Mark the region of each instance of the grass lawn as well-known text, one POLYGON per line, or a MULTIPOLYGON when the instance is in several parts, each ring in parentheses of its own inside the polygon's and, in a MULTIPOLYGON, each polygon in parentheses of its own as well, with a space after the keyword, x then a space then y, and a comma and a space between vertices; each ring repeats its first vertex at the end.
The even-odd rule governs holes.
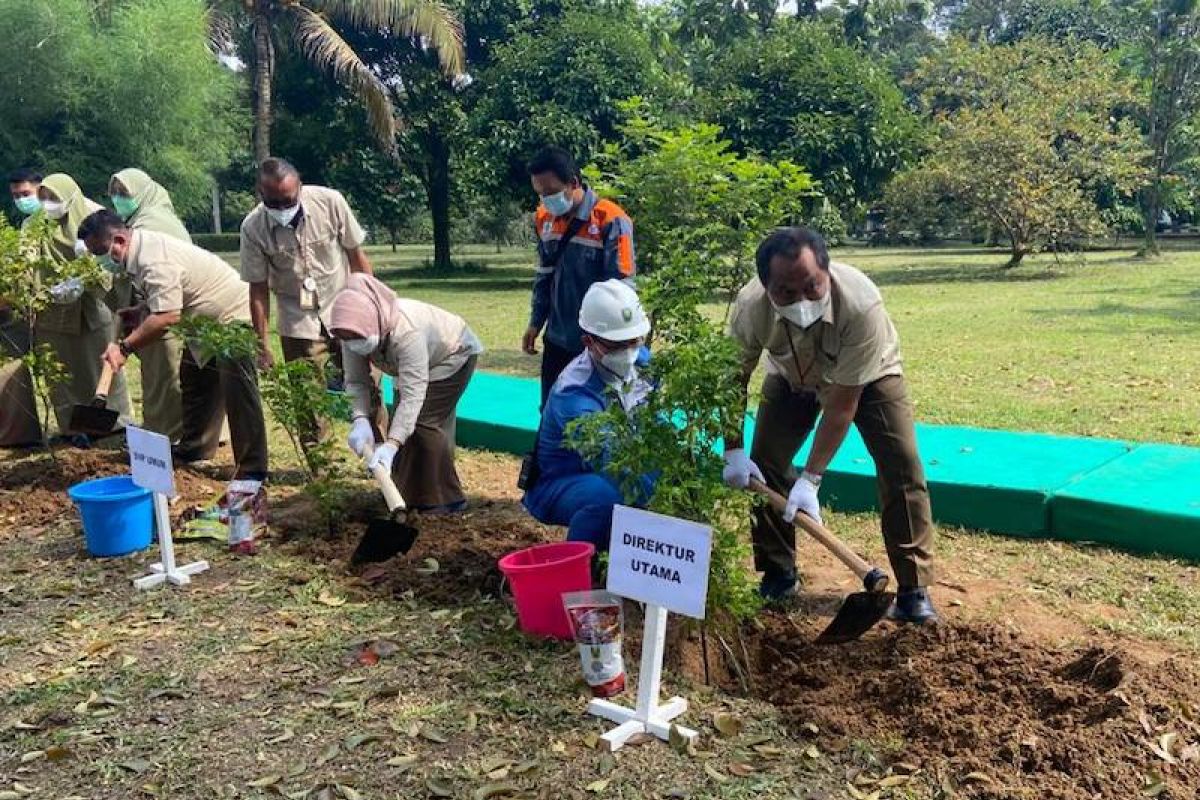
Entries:
MULTIPOLYGON (((1155 263, 1136 260, 1132 250, 1098 253, 1057 262, 1051 257, 1030 258, 1019 270, 1003 271, 1004 253, 974 249, 849 249, 834 250, 834 257, 861 268, 877 282, 900 333, 905 365, 921 421, 1200 445, 1200 251, 1173 251, 1155 263)), ((432 277, 418 269, 432 254, 424 248, 372 249, 371 255, 382 277, 402 293, 463 314, 488 346, 481 368, 533 376, 538 360, 521 354, 517 345, 527 319, 533 256, 528 249, 468 247, 455 257, 489 264, 489 269, 447 277, 432 277)))

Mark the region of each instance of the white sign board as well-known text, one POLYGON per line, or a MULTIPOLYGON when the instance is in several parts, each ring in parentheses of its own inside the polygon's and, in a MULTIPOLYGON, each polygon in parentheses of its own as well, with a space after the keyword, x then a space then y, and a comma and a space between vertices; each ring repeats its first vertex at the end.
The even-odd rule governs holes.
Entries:
POLYGON ((665 608, 672 612, 699 619, 704 619, 708 584, 711 549, 711 527, 624 506, 616 505, 614 510, 611 534, 607 589, 614 594, 665 608))
POLYGON ((126 429, 133 481, 138 486, 169 497, 175 497, 175 491, 170 439, 166 436, 129 425, 126 429))

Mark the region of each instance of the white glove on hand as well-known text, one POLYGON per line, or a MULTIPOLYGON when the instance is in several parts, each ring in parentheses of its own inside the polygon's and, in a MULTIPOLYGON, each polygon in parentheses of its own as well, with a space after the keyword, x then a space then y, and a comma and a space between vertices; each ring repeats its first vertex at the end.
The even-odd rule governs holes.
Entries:
POLYGON ((364 417, 359 417, 354 420, 348 436, 347 443, 352 452, 361 457, 364 453, 368 445, 374 444, 374 434, 369 420, 364 417))
POLYGON ((60 304, 69 304, 78 300, 82 296, 84 289, 84 285, 82 279, 78 277, 74 277, 63 281, 53 286, 49 289, 53 302, 60 304))
POLYGON ((398 450, 398 446, 389 441, 375 448, 374 453, 368 461, 366 466, 368 470, 373 472, 377 466, 382 466, 390 474, 393 462, 398 450))
POLYGON ((789 494, 783 517, 786 522, 791 523, 798 512, 805 514, 817 522, 822 524, 818 495, 818 486, 803 473, 793 486, 789 494))
POLYGON ((759 467, 749 458, 744 449, 738 448, 724 451, 725 465, 722 476, 725 483, 732 488, 743 489, 748 488, 750 479, 754 478, 765 484, 765 480, 759 467))

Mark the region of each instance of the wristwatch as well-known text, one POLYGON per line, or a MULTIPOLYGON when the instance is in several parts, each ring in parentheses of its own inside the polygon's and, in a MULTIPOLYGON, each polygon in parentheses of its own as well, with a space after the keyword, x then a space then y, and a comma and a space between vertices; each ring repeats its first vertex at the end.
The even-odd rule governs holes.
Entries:
POLYGON ((118 343, 119 350, 124 357, 128 358, 135 352, 133 348, 129 346, 125 339, 121 339, 118 343))
POLYGON ((810 483, 815 487, 819 487, 823 479, 823 475, 819 473, 815 473, 804 469, 800 477, 810 483))

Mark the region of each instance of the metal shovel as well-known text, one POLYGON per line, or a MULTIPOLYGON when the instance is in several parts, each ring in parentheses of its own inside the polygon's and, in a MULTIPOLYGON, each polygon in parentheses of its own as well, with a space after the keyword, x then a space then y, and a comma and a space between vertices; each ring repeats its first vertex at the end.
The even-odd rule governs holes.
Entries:
MULTIPOLYGON (((388 517, 379 517, 372 519, 351 558, 351 564, 375 563, 385 561, 398 554, 408 553, 420 532, 416 527, 408 523, 408 509, 387 468, 379 465, 372 469, 372 473, 382 492, 389 512, 388 517)), ((374 451, 373 446, 367 445, 365 459, 370 460, 374 451)))
MULTIPOLYGON (((846 597, 834 618, 815 641, 820 644, 833 644, 851 641, 860 637, 885 617, 895 598, 894 592, 886 591, 889 581, 888 575, 880 568, 868 563, 822 525, 803 513, 797 513, 793 522, 831 552, 861 580, 866 591, 853 593, 846 597)), ((788 500, 753 477, 749 483, 752 490, 765 496, 775 510, 783 514, 788 500)))
POLYGON ((67 427, 72 431, 93 436, 103 436, 112 433, 119 416, 119 412, 106 407, 109 390, 115 374, 106 360, 102 368, 102 373, 97 385, 94 398, 88 404, 74 404, 67 427))

